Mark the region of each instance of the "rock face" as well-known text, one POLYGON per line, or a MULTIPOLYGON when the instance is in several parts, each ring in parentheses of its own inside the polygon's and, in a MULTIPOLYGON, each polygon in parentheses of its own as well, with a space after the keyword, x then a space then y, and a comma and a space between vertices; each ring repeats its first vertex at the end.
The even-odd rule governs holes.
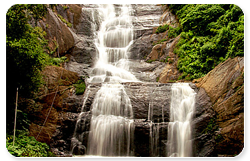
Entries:
POLYGON ((213 109, 212 108, 212 103, 209 97, 204 89, 202 88, 198 89, 193 83, 193 88, 196 92, 196 101, 195 108, 194 119, 192 123, 193 129, 193 156, 202 157, 209 157, 216 156, 215 151, 215 145, 216 145, 212 130, 214 129, 207 129, 210 124, 211 120, 215 117, 215 113, 213 109))
POLYGON ((165 60, 167 56, 167 63, 166 65, 161 72, 159 78, 159 82, 164 83, 168 82, 172 80, 177 80, 178 78, 181 74, 178 70, 177 67, 178 60, 178 56, 173 53, 175 45, 176 45, 180 38, 180 35, 173 40, 167 43, 167 46, 165 48, 165 54, 161 59, 165 60))
POLYGON ((177 65, 178 57, 173 53, 175 45, 176 45, 180 37, 172 38, 168 38, 168 30, 162 33, 156 34, 155 32, 158 26, 167 24, 173 27, 177 27, 178 22, 174 15, 170 12, 167 6, 154 6, 154 9, 150 8, 149 11, 144 11, 140 13, 141 9, 147 9, 147 5, 140 8, 135 9, 135 16, 139 16, 142 20, 141 21, 135 20, 135 40, 129 49, 130 53, 130 57, 133 63, 130 67, 136 77, 140 80, 153 82, 158 81, 162 83, 172 82, 178 79, 181 74, 177 69, 177 65), (140 69, 134 67, 136 66, 142 67, 140 69), (154 19, 153 23, 148 20, 154 19), (145 63, 141 62, 144 58, 145 63), (139 63, 135 60, 141 60, 139 63), (150 12, 154 10, 154 13, 150 12), (157 15, 157 18, 153 17, 157 15))
POLYGON ((220 64, 214 69, 208 73, 205 77, 201 78, 196 84, 200 89, 204 89, 210 98, 213 105, 212 108, 216 112, 217 116, 217 121, 219 128, 219 133, 217 136, 221 137, 217 141, 216 152, 217 154, 228 155, 235 155, 239 154, 242 150, 244 146, 244 57, 237 57, 233 59, 229 59, 224 62, 220 64))
POLYGON ((61 67, 47 66, 42 73, 43 74, 44 84, 41 88, 35 100, 24 100, 19 106, 24 108, 22 110, 30 115, 31 122, 32 122, 29 128, 30 135, 35 137, 38 141, 45 142, 49 145, 52 141, 53 144, 60 145, 60 149, 57 149, 57 155, 63 155, 64 151, 70 148, 70 144, 67 140, 72 130, 73 132, 78 114, 78 109, 82 104, 82 96, 72 95, 72 84, 76 83, 79 78, 78 74, 74 72, 68 71, 61 67), (58 136, 56 142, 53 141, 55 135, 58 136), (60 137, 57 133, 61 133, 60 137), (45 124, 44 123, 47 117, 47 120, 45 124))
POLYGON ((60 56, 64 56, 71 48, 73 48, 75 42, 72 34, 68 28, 52 10, 48 8, 48 11, 46 16, 43 20, 39 21, 38 27, 39 26, 41 26, 46 33, 47 33, 45 38, 48 39, 48 45, 51 51, 53 51, 53 56, 56 57, 58 56, 58 51, 60 56))
MULTIPOLYGON (((77 96, 71 93, 71 85, 76 82, 80 76, 88 76, 92 72, 92 68, 98 54, 94 41, 101 20, 98 14, 98 5, 75 5, 57 5, 54 11, 49 9, 46 18, 39 23, 47 33, 47 37, 51 50, 56 50, 56 46, 59 45, 59 55, 65 55, 69 58, 69 62, 65 63, 65 69, 57 67, 49 67, 44 70, 44 76, 45 84, 39 95, 38 101, 31 100, 25 101, 30 108, 25 109, 27 113, 33 113, 34 118, 30 127, 30 132, 32 136, 37 136, 49 111, 50 113, 48 120, 38 138, 39 141, 50 143, 53 152, 59 156, 69 156, 72 154, 84 155, 88 146, 88 137, 90 126, 90 122, 92 115, 91 111, 96 92, 100 89, 101 84, 88 84, 87 88, 83 96, 77 96), (71 27, 67 26, 57 15, 61 15, 67 22, 71 23, 71 27), (82 141, 74 140, 74 135, 81 135, 82 141), (50 112, 50 105, 55 97, 55 102, 50 112), (59 84, 58 91, 56 97, 55 92, 59 84), (86 101, 83 107, 83 102, 86 98, 86 101), (78 121, 78 127, 74 127, 78 121)), ((178 57, 173 53, 174 48, 180 37, 177 37, 160 44, 152 45, 167 36, 167 32, 155 34, 156 27, 162 24, 177 24, 175 16, 170 13, 169 10, 159 5, 132 5, 133 11, 132 16, 134 28, 134 41, 128 50, 130 60, 129 64, 130 70, 138 79, 145 82, 123 83, 127 94, 131 101, 134 113, 134 124, 135 128, 134 137, 134 156, 166 156, 167 133, 168 128, 171 88, 171 81, 177 79, 180 74, 177 69, 177 65, 178 57), (149 63, 144 60, 157 60, 149 63), (151 139, 155 137, 159 139, 151 139)), ((193 129, 193 155, 202 157, 209 156, 217 156, 220 154, 225 156, 239 154, 243 148, 244 142, 244 58, 237 57, 226 61, 218 66, 204 77, 189 84, 196 91, 196 110, 194 114, 194 119, 192 123, 193 129)), ((57 56, 56 51, 54 56, 57 56)))
MULTIPOLYGON (((134 156, 141 156, 145 157, 154 156, 166 156, 166 148, 168 132, 168 126, 170 109, 171 95, 171 83, 166 84, 158 83, 134 82, 130 82, 126 83, 122 83, 131 102, 134 114, 134 156)), ((91 83, 86 90, 83 98, 86 102, 83 107, 79 107, 77 111, 81 108, 82 112, 78 116, 78 123, 74 130, 72 129, 73 123, 76 123, 76 117, 70 122, 65 121, 53 137, 54 143, 51 145, 56 149, 61 149, 62 145, 57 142, 63 139, 65 143, 63 146, 67 147, 64 151, 79 155, 84 155, 88 146, 88 136, 90 127, 90 123, 92 114, 91 110, 94 99, 97 92, 101 87, 101 83, 91 83), (81 138, 81 140, 74 139, 73 136, 76 137, 81 138), (70 133, 68 127, 70 126, 72 128, 70 133), (69 145, 71 142, 71 148, 69 145)), ((195 91, 197 93, 196 98, 196 110, 192 124, 194 132, 193 141, 194 143, 193 156, 215 156, 214 152, 215 142, 213 134, 209 132, 204 132, 204 130, 207 126, 212 118, 214 117, 215 113, 211 107, 212 103, 209 98, 204 89, 198 89, 192 82, 190 85, 195 91)))
MULTIPOLYGON (((126 93, 130 99, 132 105, 134 116, 134 125, 135 129, 134 134, 134 156, 165 156, 165 144, 167 141, 167 123, 169 120, 169 114, 171 90, 171 84, 167 84, 134 82, 128 83, 123 83, 126 93), (149 137, 157 135, 158 139, 157 141, 151 141, 155 138, 149 137), (150 115, 150 118, 147 117, 150 115)), ((92 116, 91 112, 93 104, 94 99, 97 92, 101 87, 101 83, 91 83, 88 87, 85 92, 84 99, 86 99, 86 102, 78 119, 78 123, 75 132, 74 136, 81 139, 79 140, 75 139, 71 139, 71 150, 73 154, 77 154, 84 155, 86 151, 78 150, 83 148, 88 149, 88 137, 90 126, 91 116, 92 116)), ((73 135, 71 135, 67 138, 69 138, 73 135)), ((59 149, 61 147, 56 147, 59 149)))

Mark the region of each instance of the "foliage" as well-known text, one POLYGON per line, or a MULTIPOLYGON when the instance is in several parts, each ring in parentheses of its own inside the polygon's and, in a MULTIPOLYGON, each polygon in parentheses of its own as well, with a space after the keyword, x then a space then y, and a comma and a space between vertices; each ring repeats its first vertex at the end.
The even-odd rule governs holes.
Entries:
MULTIPOLYGON (((7 90, 7 111, 7 133, 12 133, 13 121, 14 121, 15 99, 17 89, 18 87, 18 91, 19 97, 25 98, 24 97, 28 98, 32 97, 35 92, 37 92, 40 86, 43 82, 41 72, 46 65, 58 64, 58 62, 53 62, 53 58, 50 58, 45 52, 45 48, 47 44, 47 40, 43 37, 47 34, 39 27, 33 27, 28 23, 33 17, 36 21, 42 18, 47 12, 47 7, 54 7, 54 5, 44 5, 22 4, 18 4, 11 7, 6 14, 6 29, 7 33, 6 38, 6 46, 7 54, 6 52, 7 72, 7 90)), ((18 111, 17 127, 21 129, 27 128, 28 118, 27 114, 23 113, 22 111, 18 111)))
POLYGON ((74 84, 76 95, 82 95, 84 92, 86 88, 86 86, 84 80, 81 79, 77 81, 76 84, 74 84))
POLYGON ((46 40, 44 39, 45 33, 42 29, 37 27, 33 28, 28 24, 29 17, 31 17, 26 15, 32 15, 35 19, 39 19, 45 14, 47 10, 44 5, 15 5, 10 8, 6 14, 7 18, 6 27, 7 32, 6 43, 7 52, 6 56, 7 60, 7 88, 13 87, 15 90, 18 86, 20 91, 23 95, 27 95, 31 94, 30 91, 36 91, 41 82, 41 78, 40 71, 42 70, 46 63, 47 56, 44 51, 44 45, 46 45, 46 40))
POLYGON ((163 42, 167 41, 167 39, 162 39, 158 42, 157 43, 157 44, 161 44, 163 42))
POLYGON ((59 66, 66 61, 67 61, 67 57, 65 56, 63 56, 59 58, 52 58, 48 59, 48 65, 52 65, 59 66))
POLYGON ((182 31, 181 27, 177 27, 175 28, 166 24, 162 26, 162 25, 159 26, 156 31, 156 34, 161 33, 162 33, 168 30, 167 34, 168 38, 169 39, 165 39, 165 38, 160 40, 156 43, 152 44, 154 45, 159 44, 170 39, 170 38, 174 38, 178 36, 181 32, 182 31))
POLYGON ((63 22, 66 24, 67 24, 68 27, 72 27, 72 24, 66 20, 59 14, 58 15, 58 16, 61 20, 63 22))
POLYGON ((156 82, 159 82, 159 77, 157 77, 156 80, 156 82))
POLYGON ((15 138, 15 143, 13 147, 13 136, 11 135, 7 135, 6 142, 6 147, 10 154, 17 157, 45 157, 52 156, 54 155, 50 152, 49 151, 49 146, 45 143, 38 142, 34 137, 30 136, 27 135, 29 134, 25 131, 20 131, 18 135, 15 138))
MULTIPOLYGON (((180 24, 180 28, 182 28, 181 37, 174 51, 175 54, 178 54, 179 58, 177 67, 182 74, 178 79, 183 79, 188 76, 190 80, 202 77, 215 67, 215 66, 224 61, 230 57, 232 58, 238 56, 244 56, 244 16, 242 11, 239 7, 235 5, 213 4, 191 4, 189 5, 169 5, 169 8, 178 16, 180 24)), ((173 35, 171 30, 174 30, 169 27, 170 35, 173 35)), ((180 32, 179 28, 177 32, 180 32)))
POLYGON ((212 118, 211 118, 207 125, 207 127, 201 132, 207 134, 208 133, 212 133, 219 128, 218 127, 216 124, 216 118, 214 117, 212 118))
POLYGON ((168 36, 170 38, 174 38, 178 36, 181 32, 181 28, 179 27, 174 28, 170 26, 169 25, 168 36))
POLYGON ((162 26, 162 25, 159 26, 156 31, 156 34, 161 33, 162 33, 168 30, 169 26, 170 25, 165 24, 165 25, 162 26))
POLYGON ((145 62, 150 63, 151 63, 155 61, 155 60, 150 59, 145 62))

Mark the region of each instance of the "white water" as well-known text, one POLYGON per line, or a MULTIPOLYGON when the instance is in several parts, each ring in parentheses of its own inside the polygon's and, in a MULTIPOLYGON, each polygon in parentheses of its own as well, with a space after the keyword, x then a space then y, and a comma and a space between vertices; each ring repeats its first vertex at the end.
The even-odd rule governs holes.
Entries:
POLYGON ((170 108, 170 120, 168 128, 168 133, 167 152, 167 156, 174 157, 188 157, 192 156, 192 136, 191 123, 195 106, 195 94, 194 90, 190 87, 188 83, 177 83, 172 85, 171 89, 172 89, 171 103, 170 108))
POLYGON ((106 156, 129 156, 133 155, 133 135, 134 131, 133 120, 133 112, 131 103, 129 98, 127 95, 121 82, 139 81, 129 71, 127 50, 133 41, 133 37, 132 22, 129 14, 131 8, 128 4, 117 8, 121 10, 117 11, 114 7, 114 5, 101 5, 100 10, 103 21, 101 24, 97 39, 95 43, 99 53, 98 56, 98 60, 96 63, 91 76, 88 81, 92 83, 103 83, 100 89, 96 94, 92 107, 92 114, 88 144, 87 155, 106 156))
POLYGON ((117 7, 121 10, 117 12, 113 4, 108 4, 106 5, 101 5, 99 9, 101 13, 103 21, 98 32, 98 36, 95 43, 99 53, 98 56, 97 61, 93 70, 89 82, 95 83, 106 82, 134 82, 138 81, 134 75, 129 72, 128 59, 129 56, 127 51, 130 46, 133 42, 133 29, 132 20, 130 14, 132 9, 130 5, 122 5, 121 7, 117 7))
MULTIPOLYGON (((120 9, 115 8, 114 5, 100 5, 98 9, 99 14, 102 21, 98 32, 94 34, 96 37, 95 44, 98 50, 97 59, 91 75, 87 81, 90 83, 102 83, 100 90, 96 93, 92 107, 92 115, 86 156, 133 156, 134 125, 133 122, 133 112, 131 103, 121 82, 136 82, 138 81, 133 74, 130 73, 129 69, 128 60, 129 56, 127 50, 133 42, 133 29, 132 20, 130 16, 131 6, 127 5, 118 6, 120 9)), ((170 112, 170 121, 168 129, 167 156, 178 157, 192 156, 191 126, 190 124, 194 108, 195 99, 194 98, 195 92, 185 83, 172 84, 172 92, 170 112)), ((159 156, 159 139, 160 123, 153 123, 153 110, 154 106, 153 102, 150 102, 148 113, 148 120, 150 120, 150 150, 152 156, 159 156)), ((87 90, 82 109, 78 122, 81 122, 81 115, 85 115, 84 110, 84 106, 88 98, 89 90, 87 90)), ((82 139, 78 139, 76 135, 72 138, 78 140, 82 143, 82 139)), ((162 121, 164 119, 163 106, 162 108, 162 121)), ((94 11, 91 15, 94 21, 94 11)), ((97 28, 94 24, 93 26, 93 31, 97 28)), ((73 144, 73 149, 78 144, 73 144)))

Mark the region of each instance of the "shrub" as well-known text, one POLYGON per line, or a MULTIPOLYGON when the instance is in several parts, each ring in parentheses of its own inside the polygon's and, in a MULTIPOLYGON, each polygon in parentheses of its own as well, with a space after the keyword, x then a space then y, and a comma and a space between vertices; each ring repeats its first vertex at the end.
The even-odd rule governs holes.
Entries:
POLYGON ((86 86, 84 82, 85 81, 81 79, 77 81, 75 85, 74 83, 75 91, 76 95, 82 95, 84 92, 86 88, 86 86))
POLYGON ((179 27, 174 28, 170 26, 169 25, 168 36, 170 38, 174 38, 178 36, 181 32, 181 28, 179 27))
POLYGON ((59 13, 58 16, 61 20, 63 22, 69 27, 72 27, 72 24, 66 20, 65 20, 59 13))
POLYGON ((62 62, 63 64, 66 60, 67 62, 67 57, 65 56, 58 58, 49 58, 48 60, 48 64, 51 65, 60 66, 62 62))
POLYGON ((49 152, 49 146, 45 143, 38 142, 33 136, 27 136, 27 132, 22 131, 17 137, 16 135, 14 147, 13 144, 13 136, 7 135, 6 142, 6 147, 10 154, 17 157, 45 157, 52 156, 51 152, 49 152))
MULTIPOLYGON (((205 75, 217 65, 225 60, 230 57, 232 58, 236 56, 244 56, 244 17, 243 13, 239 7, 235 5, 223 5, 217 4, 213 5, 209 4, 203 4, 195 5, 169 5, 170 9, 176 13, 179 19, 180 26, 183 30, 181 33, 181 37, 174 50, 174 53, 178 55, 179 58, 177 66, 180 72, 184 73, 177 79, 184 79, 184 78, 192 80, 193 79, 199 78, 205 75), (187 75, 190 75, 190 77, 186 78, 187 75)), ((171 37, 175 37, 175 34, 180 32, 180 29, 169 27, 168 36, 171 37)))
POLYGON ((169 26, 170 25, 165 24, 167 25, 162 25, 164 26, 161 25, 157 28, 156 33, 157 34, 162 33, 168 30, 169 26))

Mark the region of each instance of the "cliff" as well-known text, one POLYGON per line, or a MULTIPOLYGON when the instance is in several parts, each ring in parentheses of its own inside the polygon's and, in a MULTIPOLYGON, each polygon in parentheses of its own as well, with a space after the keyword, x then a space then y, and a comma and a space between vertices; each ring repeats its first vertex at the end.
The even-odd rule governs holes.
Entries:
MULTIPOLYGON (((98 30, 100 23, 98 18, 92 15, 96 15, 95 5, 57 5, 54 10, 48 9, 47 17, 38 23, 47 33, 46 37, 49 42, 49 51, 54 51, 52 56, 56 57, 58 51, 61 56, 66 55, 70 61, 64 64, 64 69, 60 67, 48 67, 43 71, 45 84, 36 102, 29 100, 29 107, 24 111, 33 115, 30 131, 31 135, 36 137, 40 130, 54 98, 56 89, 59 84, 59 92, 57 93, 53 107, 44 128, 37 140, 50 144, 54 153, 59 156, 63 156, 70 151, 76 123, 83 104, 83 99, 87 97, 85 110, 79 121, 84 127, 77 130, 83 134, 83 143, 76 142, 78 149, 74 152, 80 154, 85 154, 83 146, 87 146, 87 141, 90 123, 92 103, 96 93, 100 88, 100 84, 90 84, 91 91, 88 96, 86 94, 78 96, 71 93, 72 85, 83 76, 89 76, 98 53, 94 43, 94 38, 93 29, 98 30), (60 72, 64 73, 61 78, 60 72)), ((133 106, 135 121, 135 144, 139 146, 135 148, 135 156, 150 156, 151 151, 149 137, 152 126, 148 120, 149 102, 154 104, 152 120, 157 125, 160 130, 158 151, 161 156, 165 156, 165 145, 167 141, 167 127, 169 119, 170 90, 170 86, 169 82, 176 81, 181 74, 177 69, 178 57, 174 52, 175 47, 181 37, 167 38, 168 31, 158 34, 155 33, 157 26, 165 24, 172 24, 175 28, 178 22, 174 15, 167 9, 161 6, 141 5, 133 5, 134 11, 134 41, 129 50, 130 66, 131 72, 140 80, 145 83, 123 83, 131 100, 133 106), (162 39, 166 39, 166 41, 159 43, 162 39), (148 60, 153 60, 150 64, 148 60), (166 109, 162 110, 163 105, 166 109)), ((194 156, 231 156, 239 154, 244 146, 244 57, 237 57, 233 59, 230 58, 216 67, 204 77, 193 81, 190 85, 196 92, 196 109, 193 122, 194 132, 193 137, 194 147, 193 152, 194 156)))
POLYGON ((210 98, 212 103, 212 107, 216 114, 216 121, 219 127, 219 131, 216 135, 217 137, 219 136, 220 138, 217 143, 216 148, 216 153, 224 155, 235 155, 239 154, 242 150, 244 146, 244 57, 236 57, 233 59, 230 58, 224 62, 220 64, 214 69, 208 73, 205 77, 195 81, 197 81, 196 86, 201 89, 204 89, 210 98))

